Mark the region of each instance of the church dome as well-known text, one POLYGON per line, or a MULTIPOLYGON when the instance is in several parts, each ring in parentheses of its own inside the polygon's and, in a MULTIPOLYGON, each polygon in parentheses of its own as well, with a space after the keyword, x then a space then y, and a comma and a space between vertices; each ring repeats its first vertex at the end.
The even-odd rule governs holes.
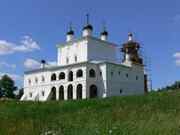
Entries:
POLYGON ((108 33, 105 29, 102 33, 101 31, 101 35, 103 35, 107 36, 108 34, 108 33))
POLYGON ((93 26, 90 24, 86 24, 88 25, 84 26, 83 30, 88 29, 92 31, 93 30, 93 26))
POLYGON ((72 29, 68 31, 67 34, 68 35, 74 35, 74 31, 72 29))

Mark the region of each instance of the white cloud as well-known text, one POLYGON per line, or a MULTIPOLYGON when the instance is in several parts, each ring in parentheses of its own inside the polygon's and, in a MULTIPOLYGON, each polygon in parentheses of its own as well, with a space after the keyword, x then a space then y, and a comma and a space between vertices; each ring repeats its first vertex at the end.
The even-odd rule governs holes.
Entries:
POLYGON ((14 69, 16 68, 16 65, 14 64, 10 64, 6 62, 0 62, 0 69, 2 67, 14 69))
POLYGON ((18 80, 22 80, 22 76, 15 74, 5 73, 1 73, 0 71, 0 80, 3 75, 7 75, 12 78, 12 79, 17 81, 18 80))
POLYGON ((177 66, 180 66, 180 59, 177 59, 175 62, 177 66))
POLYGON ((175 64, 178 66, 180 66, 180 52, 176 52, 173 56, 175 59, 175 64))
POLYGON ((26 68, 31 69, 39 68, 40 66, 40 62, 39 62, 36 60, 28 58, 28 59, 25 60, 24 65, 26 68))
MULTIPOLYGON (((41 67, 41 62, 31 58, 29 58, 25 60, 24 64, 25 68, 30 69, 37 69, 41 67)), ((55 61, 49 61, 48 63, 47 61, 45 67, 52 67, 57 65, 57 62, 55 61)))
POLYGON ((39 44, 35 41, 29 36, 24 36, 20 42, 20 44, 11 43, 11 42, 3 40, 0 40, 0 55, 4 55, 11 54, 17 52, 31 52, 35 50, 40 50, 40 48, 39 44))
POLYGON ((14 44, 4 40, 0 40, 0 55, 4 55, 13 53, 14 51, 14 49, 13 49, 15 45, 14 44))
POLYGON ((175 58, 180 59, 180 52, 178 52, 173 55, 175 58))

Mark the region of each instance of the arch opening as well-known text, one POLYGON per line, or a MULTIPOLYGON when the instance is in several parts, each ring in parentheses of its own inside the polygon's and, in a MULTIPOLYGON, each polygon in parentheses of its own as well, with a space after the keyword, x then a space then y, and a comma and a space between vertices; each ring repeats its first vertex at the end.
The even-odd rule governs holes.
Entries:
POLYGON ((56 74, 55 73, 51 75, 51 81, 56 81, 56 74))
POLYGON ((96 85, 91 85, 89 89, 89 97, 92 98, 96 98, 98 96, 98 92, 97 87, 96 85))
POLYGON ((64 100, 64 88, 65 87, 61 86, 59 88, 59 100, 64 100))
POLYGON ((51 92, 50 96, 51 94, 50 99, 51 100, 56 100, 56 87, 52 87, 51 92))
POLYGON ((78 84, 77 87, 76 91, 77 99, 82 99, 82 88, 83 88, 82 84, 78 84))
POLYGON ((73 72, 71 70, 68 75, 68 81, 73 81, 73 72))
POLYGON ((81 69, 77 71, 76 76, 77 78, 82 77, 83 77, 83 71, 81 69))
POLYGON ((89 72, 89 77, 96 77, 96 73, 94 69, 90 69, 89 72))
POLYGON ((67 98, 69 99, 73 99, 73 86, 71 84, 68 86, 68 90, 67 93, 68 91, 67 95, 68 93, 67 98))
POLYGON ((65 73, 63 72, 62 71, 59 75, 59 80, 65 79, 65 73))

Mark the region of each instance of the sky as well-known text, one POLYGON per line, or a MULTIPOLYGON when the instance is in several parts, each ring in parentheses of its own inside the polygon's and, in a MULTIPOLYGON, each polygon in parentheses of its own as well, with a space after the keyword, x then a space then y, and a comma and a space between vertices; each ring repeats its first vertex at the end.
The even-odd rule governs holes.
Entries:
POLYGON ((20 0, 16 1, 8 0, 0 0, 0 76, 7 74, 11 76, 16 82, 19 87, 23 86, 23 72, 39 66, 38 61, 45 58, 49 63, 54 64, 57 58, 57 52, 56 45, 60 43, 65 43, 66 35, 70 21, 72 23, 76 38, 81 36, 82 29, 85 23, 85 16, 88 12, 90 15, 90 21, 94 28, 93 36, 98 36, 102 29, 103 22, 106 22, 106 26, 109 33, 109 41, 113 42, 120 45, 127 41, 127 36, 128 32, 134 33, 134 39, 140 43, 142 48, 142 53, 147 62, 147 66, 151 74, 152 83, 153 89, 162 87, 172 83, 177 80, 180 80, 180 0, 138 0, 134 1, 120 0, 88 0, 90 1, 82 0, 20 0))

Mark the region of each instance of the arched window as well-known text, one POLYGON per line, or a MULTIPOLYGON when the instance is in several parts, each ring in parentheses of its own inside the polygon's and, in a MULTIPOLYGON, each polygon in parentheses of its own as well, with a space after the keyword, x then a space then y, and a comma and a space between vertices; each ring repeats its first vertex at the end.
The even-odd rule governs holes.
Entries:
POLYGON ((95 77, 96 75, 96 74, 94 69, 90 69, 89 72, 89 77, 95 77))
POLYGON ((56 87, 52 87, 51 91, 51 95, 50 100, 56 100, 56 87))
POLYGON ((90 93, 89 91, 90 95, 88 96, 91 98, 96 98, 98 95, 97 86, 95 85, 91 85, 89 89, 90 93))
POLYGON ((68 87, 68 97, 67 95, 68 99, 73 99, 73 86, 70 84, 68 87))
POLYGON ((64 79, 65 79, 65 73, 63 72, 62 71, 59 75, 59 80, 64 79))
POLYGON ((77 56, 74 57, 75 61, 76 63, 77 61, 77 56))
POLYGON ((37 84, 38 82, 38 78, 36 76, 35 81, 37 84))
POLYGON ((78 84, 77 87, 76 91, 77 99, 82 99, 82 84, 78 84))
POLYGON ((43 91, 41 93, 43 97, 45 94, 45 92, 43 91))
POLYGON ((77 79, 79 77, 83 77, 83 71, 81 69, 77 71, 76 75, 77 79))
POLYGON ((61 86, 59 88, 59 100, 64 100, 64 88, 65 87, 61 86))
POLYGON ((29 86, 31 83, 31 79, 28 79, 29 86))
POLYGON ((51 79, 51 81, 56 81, 56 74, 54 74, 56 73, 52 74, 51 79))
POLYGON ((42 77, 42 82, 46 81, 45 80, 45 77, 43 75, 42 77))
POLYGON ((69 58, 67 56, 66 60, 66 64, 69 64, 69 58))
POLYGON ((30 99, 32 96, 32 92, 30 92, 29 95, 30 99))
POLYGON ((73 72, 71 70, 68 75, 68 81, 73 81, 73 72))

